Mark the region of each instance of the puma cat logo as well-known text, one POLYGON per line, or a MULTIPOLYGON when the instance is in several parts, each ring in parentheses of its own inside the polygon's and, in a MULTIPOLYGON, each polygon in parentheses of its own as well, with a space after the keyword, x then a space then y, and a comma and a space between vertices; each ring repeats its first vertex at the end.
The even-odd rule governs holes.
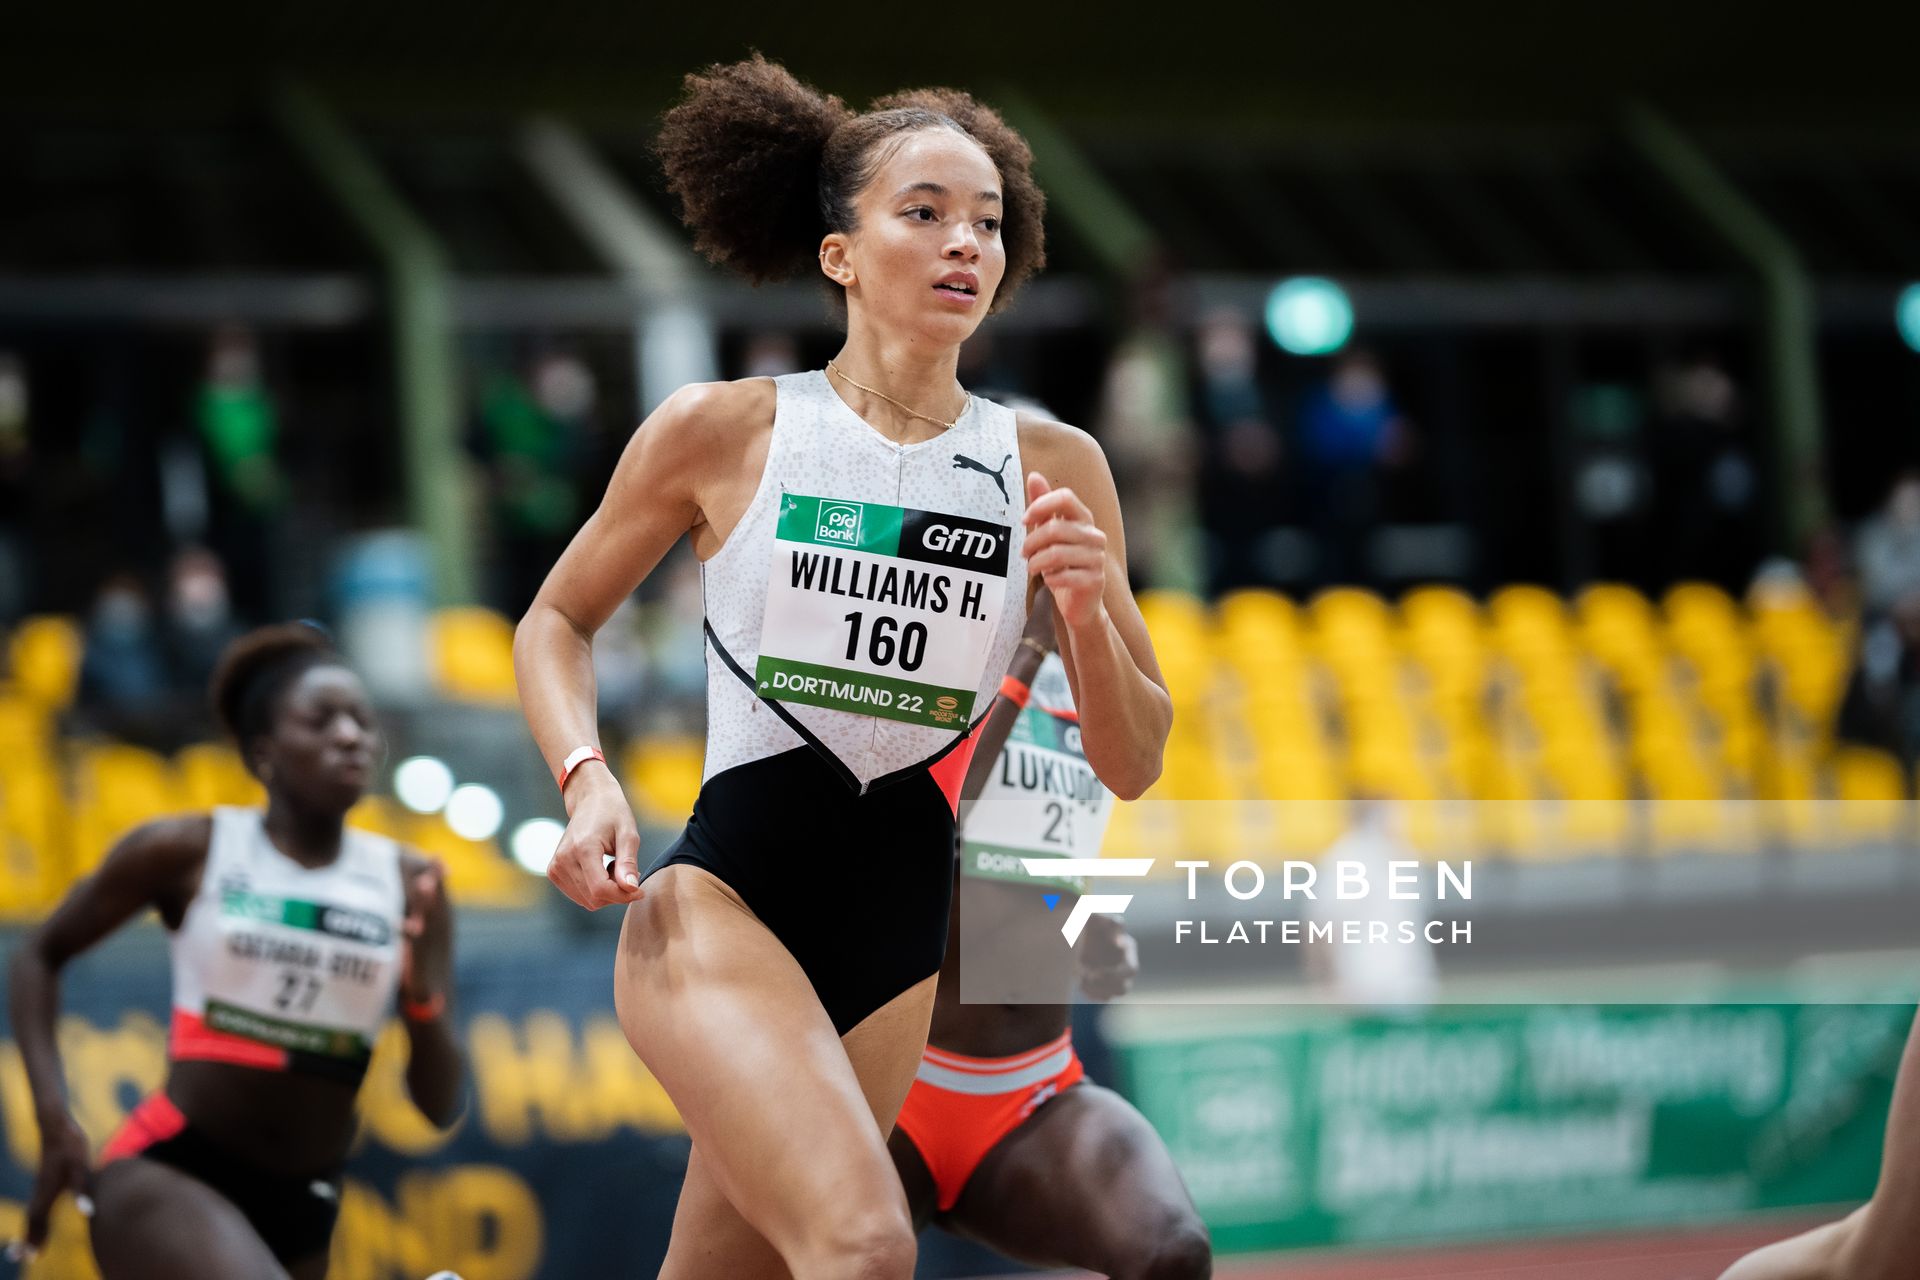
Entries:
POLYGON ((998 468, 990 469, 977 460, 956 453, 953 457, 953 469, 973 469, 992 478, 1002 494, 1003 501, 1011 502, 1002 473, 1012 457, 1011 453, 1006 454, 998 468))

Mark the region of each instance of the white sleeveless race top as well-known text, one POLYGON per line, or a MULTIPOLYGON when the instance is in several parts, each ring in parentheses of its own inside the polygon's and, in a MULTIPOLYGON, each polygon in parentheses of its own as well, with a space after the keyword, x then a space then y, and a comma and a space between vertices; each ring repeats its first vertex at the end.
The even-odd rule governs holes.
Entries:
POLYGON ((851 789, 862 792, 927 766, 949 750, 985 715, 1025 625, 1024 486, 1014 411, 976 396, 954 427, 929 440, 903 446, 887 439, 842 401, 821 371, 776 377, 776 411, 766 465, 753 499, 738 525, 702 569, 708 644, 708 732, 703 781, 731 768, 808 744, 829 762, 851 789))
POLYGON ((173 998, 170 1056, 177 1060, 214 1060, 267 1069, 296 1070, 356 1081, 363 1073, 376 1036, 393 1010, 400 974, 405 903, 400 847, 389 839, 349 828, 335 863, 310 869, 281 853, 268 839, 259 809, 217 808, 212 814, 212 833, 201 883, 170 940, 173 998))

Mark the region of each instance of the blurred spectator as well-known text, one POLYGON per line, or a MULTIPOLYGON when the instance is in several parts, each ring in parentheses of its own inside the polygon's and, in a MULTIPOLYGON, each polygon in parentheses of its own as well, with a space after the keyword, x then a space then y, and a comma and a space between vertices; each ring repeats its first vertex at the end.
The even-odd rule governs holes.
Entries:
POLYGON ((29 595, 27 541, 28 478, 32 463, 28 419, 30 405, 28 376, 24 361, 12 352, 0 351, 0 628, 12 624, 27 611, 29 595))
POLYGON ((578 523, 580 507, 576 473, 590 447, 598 390, 594 372, 576 355, 556 351, 538 359, 525 381, 508 370, 498 370, 484 378, 479 399, 479 453, 489 467, 498 558, 496 604, 512 617, 522 615, 578 523))
POLYGON ((177 554, 171 564, 166 639, 171 690, 198 709, 222 650, 244 630, 232 613, 224 567, 218 557, 206 548, 190 547, 177 554))
POLYGON ((1863 607, 1870 612, 1892 611, 1901 601, 1920 595, 1920 471, 1907 471, 1898 477, 1882 509, 1861 523, 1856 539, 1856 553, 1863 607))
POLYGON ((1382 520, 1382 471, 1403 466, 1412 452, 1411 430, 1394 399, 1379 361, 1370 351, 1356 347, 1338 358, 1326 383, 1309 396, 1302 418, 1300 439, 1307 503, 1320 545, 1321 577, 1325 583, 1360 582, 1369 578, 1365 555, 1368 536, 1382 520))
POLYGON ((212 540, 240 592, 253 607, 271 612, 277 521, 286 501, 287 485, 277 459, 278 423, 275 407, 265 383, 257 340, 249 328, 230 325, 218 329, 211 340, 206 379, 198 395, 196 421, 214 491, 212 540))
POLYGON ((1664 370, 1656 377, 1656 398, 1662 421, 1655 452, 1657 526, 1667 548, 1666 581, 1696 580, 1713 582, 1736 594, 1744 589, 1762 555, 1761 494, 1758 463, 1745 426, 1741 395, 1733 379, 1712 354, 1702 354, 1684 365, 1664 370))
POLYGON ((167 715, 168 685, 163 647, 153 619, 150 601, 138 579, 130 573, 118 573, 106 580, 95 597, 87 623, 77 697, 79 713, 95 729, 147 745, 155 745, 167 715))
POLYGON ((1283 451, 1280 435, 1266 411, 1257 376, 1258 340, 1252 321, 1237 311, 1222 309, 1204 317, 1198 334, 1199 408, 1207 439, 1207 465, 1203 483, 1205 523, 1209 537, 1209 588, 1216 593, 1237 587, 1268 583, 1270 576, 1260 559, 1264 536, 1284 521, 1285 512, 1279 500, 1283 451))
POLYGON ((1841 705, 1837 734, 1844 739, 1891 752, 1900 758, 1910 783, 1920 762, 1920 472, 1908 472, 1898 478, 1882 510, 1862 523, 1855 539, 1862 608, 1861 633, 1856 665, 1841 705))
MULTIPOLYGON (((1393 804, 1376 798, 1357 798, 1353 803, 1350 829, 1323 852, 1316 866, 1315 897, 1305 902, 1308 921, 1331 925, 1337 940, 1342 930, 1351 925, 1364 940, 1372 926, 1385 925, 1388 940, 1313 944, 1306 953, 1309 972, 1341 1003, 1372 1009, 1432 1003, 1438 989, 1438 970, 1431 946, 1421 932, 1429 921, 1423 898, 1395 899, 1391 893, 1392 862, 1418 862, 1419 854, 1401 837, 1399 812, 1393 804), (1342 899, 1339 895, 1340 867, 1344 863, 1364 874, 1365 896, 1342 899), (1398 937, 1404 927, 1416 935, 1410 942, 1398 937)), ((1431 876, 1431 868, 1421 867, 1422 881, 1431 876)))
POLYGON ((1120 505, 1125 514, 1130 574, 1139 586, 1199 593, 1203 588, 1195 487, 1198 471, 1193 427, 1188 415, 1188 389, 1181 344, 1172 329, 1172 274, 1163 263, 1141 274, 1132 290, 1135 312, 1132 330, 1118 343, 1105 377, 1096 431, 1112 467, 1120 505))

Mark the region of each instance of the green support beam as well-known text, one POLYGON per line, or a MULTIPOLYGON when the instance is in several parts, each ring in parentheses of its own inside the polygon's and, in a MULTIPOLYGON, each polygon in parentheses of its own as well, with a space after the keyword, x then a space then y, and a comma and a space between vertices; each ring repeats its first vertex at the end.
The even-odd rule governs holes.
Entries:
POLYGON ((1110 274, 1125 282, 1150 262, 1157 239, 1151 228, 1081 152, 1077 145, 1029 98, 1010 86, 996 87, 991 99, 1030 144, 1038 177, 1050 200, 1050 214, 1064 222, 1096 255, 1110 274))
POLYGON ((386 267, 394 330, 399 422, 403 437, 408 519, 427 541, 432 559, 437 602, 444 605, 477 600, 466 460, 459 444, 458 362, 452 322, 451 277, 447 257, 438 240, 325 103, 307 87, 289 84, 275 92, 274 109, 278 124, 344 212, 373 245, 386 267))
POLYGON ((1816 316, 1811 280, 1791 240, 1727 177, 1699 147, 1663 116, 1643 104, 1632 104, 1627 113, 1625 130, 1643 157, 1720 237, 1727 247, 1753 269, 1761 283, 1765 308, 1762 362, 1771 410, 1774 450, 1776 551, 1799 554, 1828 517, 1822 464, 1823 432, 1817 373, 1816 316))

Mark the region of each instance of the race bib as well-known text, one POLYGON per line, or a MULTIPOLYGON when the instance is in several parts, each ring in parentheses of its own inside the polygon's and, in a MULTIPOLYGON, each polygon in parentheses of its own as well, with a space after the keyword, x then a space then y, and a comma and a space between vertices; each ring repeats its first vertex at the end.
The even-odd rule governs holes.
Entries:
POLYGON ((207 1027, 295 1051, 351 1060, 364 1059, 372 1050, 367 1028, 380 1026, 389 1008, 398 944, 393 924, 374 912, 346 906, 290 899, 230 887, 221 894, 218 918, 224 956, 216 981, 210 983, 203 1014, 207 1027))
MULTIPOLYGON (((1084 759, 1078 721, 1033 702, 1021 711, 979 798, 966 815, 962 846, 962 870, 966 874, 1044 884, 1026 873, 1020 859, 1039 856, 1096 858, 1115 802, 1084 759)), ((1062 877, 1060 883, 1077 890, 1081 883, 1062 877)))
POLYGON ((961 729, 968 725, 1007 594, 1010 528, 991 521, 874 503, 784 494, 777 527, 755 681, 759 697, 942 728, 961 729))

